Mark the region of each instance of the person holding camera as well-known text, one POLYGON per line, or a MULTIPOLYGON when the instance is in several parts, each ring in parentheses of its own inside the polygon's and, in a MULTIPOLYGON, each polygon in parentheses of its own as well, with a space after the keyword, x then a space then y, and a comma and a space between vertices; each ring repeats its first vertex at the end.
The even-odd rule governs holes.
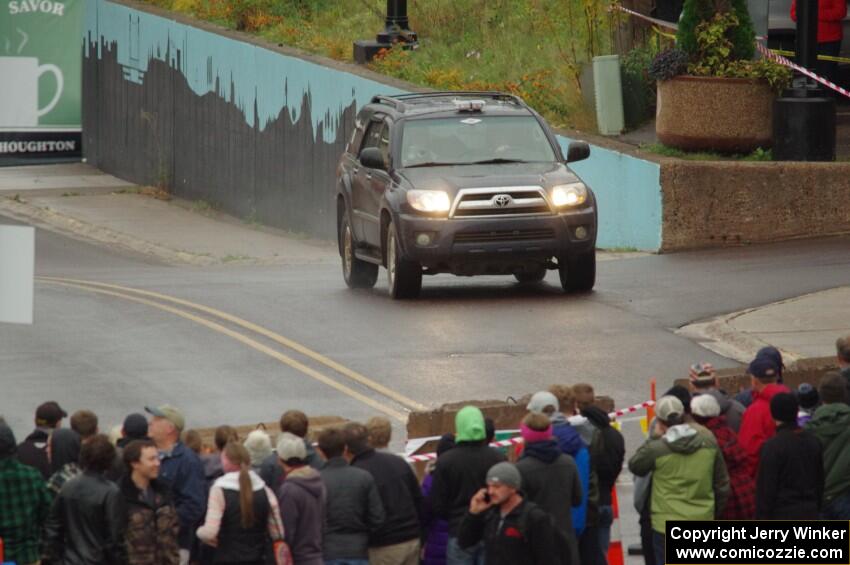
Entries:
POLYGON ((673 396, 663 396, 656 405, 656 421, 649 438, 629 460, 628 467, 635 476, 642 477, 652 472, 651 498, 650 502, 655 558, 656 565, 665 565, 665 529, 667 520, 712 520, 722 515, 730 490, 728 473, 722 454, 714 437, 708 434, 699 433, 695 427, 684 420, 685 410, 681 400, 673 396))

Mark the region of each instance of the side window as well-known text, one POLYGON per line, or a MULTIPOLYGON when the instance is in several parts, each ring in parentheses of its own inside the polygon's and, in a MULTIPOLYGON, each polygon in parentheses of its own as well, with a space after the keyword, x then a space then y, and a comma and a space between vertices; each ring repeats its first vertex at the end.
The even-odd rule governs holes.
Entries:
POLYGON ((382 131, 385 125, 383 121, 371 121, 368 126, 360 150, 360 154, 365 149, 371 147, 379 147, 382 136, 382 131))

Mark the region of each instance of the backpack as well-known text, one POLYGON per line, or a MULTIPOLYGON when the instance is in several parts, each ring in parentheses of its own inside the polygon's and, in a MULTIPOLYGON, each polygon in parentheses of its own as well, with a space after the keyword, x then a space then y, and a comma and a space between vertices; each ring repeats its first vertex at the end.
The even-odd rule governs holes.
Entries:
POLYGON ((574 550, 570 541, 556 526, 553 517, 548 513, 530 501, 526 501, 517 519, 517 526, 524 538, 527 540, 528 523, 531 513, 535 511, 542 513, 546 516, 552 529, 556 554, 552 556, 553 558, 549 563, 552 565, 580 565, 578 561, 574 561, 574 555, 577 555, 577 546, 574 550))

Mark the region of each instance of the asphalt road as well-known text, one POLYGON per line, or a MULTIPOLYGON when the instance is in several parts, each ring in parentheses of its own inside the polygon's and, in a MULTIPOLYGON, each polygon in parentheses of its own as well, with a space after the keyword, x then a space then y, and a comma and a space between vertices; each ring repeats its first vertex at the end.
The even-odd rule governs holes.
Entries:
POLYGON ((657 375, 661 391, 698 359, 729 367, 732 363, 669 331, 694 320, 849 283, 850 279, 850 239, 844 238, 671 255, 657 255, 601 262, 596 292, 583 296, 563 296, 552 271, 543 284, 524 287, 499 277, 463 279, 446 276, 427 278, 421 300, 397 303, 388 299, 383 275, 374 291, 350 291, 345 287, 335 258, 317 264, 269 267, 235 266, 208 268, 172 267, 41 230, 37 231, 37 275, 115 284, 122 289, 65 286, 41 279, 37 284, 34 326, 0 326, 0 364, 3 368, 0 410, 19 435, 30 429, 33 408, 44 399, 55 399, 71 410, 88 406, 99 413, 105 428, 147 404, 172 403, 184 408, 191 427, 273 420, 285 409, 298 406, 309 413, 364 418, 381 411, 402 416, 413 403, 431 406, 450 401, 517 396, 557 383, 589 382, 623 406, 648 399, 648 377, 657 375), (360 381, 333 368, 333 361, 366 380, 360 381), (132 289, 152 290, 166 298, 134 295, 132 289), (192 302, 191 306, 167 301, 170 296, 192 302), (299 353, 288 339, 307 349, 299 353), (381 385, 400 396, 391 399, 381 385), (199 311, 198 306, 216 309, 215 313, 199 311))

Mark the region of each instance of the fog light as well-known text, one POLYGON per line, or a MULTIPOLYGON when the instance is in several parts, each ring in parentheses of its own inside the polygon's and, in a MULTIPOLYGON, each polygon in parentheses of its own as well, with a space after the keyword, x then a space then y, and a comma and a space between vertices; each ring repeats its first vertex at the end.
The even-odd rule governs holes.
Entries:
POLYGON ((416 244, 419 246, 429 246, 432 242, 432 234, 424 232, 422 233, 418 233, 416 237, 416 244))
POLYGON ((584 239, 586 238, 588 234, 587 230, 584 226, 580 226, 575 229, 575 237, 578 239, 584 239))

